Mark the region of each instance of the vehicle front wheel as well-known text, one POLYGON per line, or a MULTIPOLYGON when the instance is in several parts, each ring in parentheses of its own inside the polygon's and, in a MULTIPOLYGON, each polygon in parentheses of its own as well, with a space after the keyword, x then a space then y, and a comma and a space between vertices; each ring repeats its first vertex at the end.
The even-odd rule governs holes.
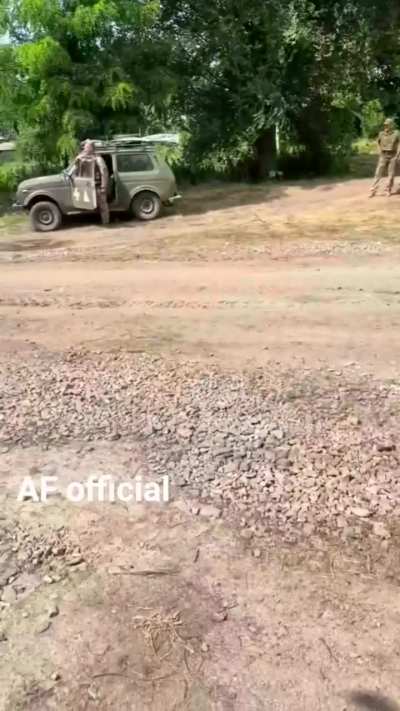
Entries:
POLYGON ((49 201, 44 201, 34 204, 30 210, 30 219, 32 227, 35 231, 46 232, 57 230, 61 226, 62 218, 61 212, 56 204, 49 201))
POLYGON ((153 220, 159 216, 161 209, 161 200, 157 194, 150 191, 143 191, 134 197, 132 203, 132 212, 134 216, 141 220, 153 220))

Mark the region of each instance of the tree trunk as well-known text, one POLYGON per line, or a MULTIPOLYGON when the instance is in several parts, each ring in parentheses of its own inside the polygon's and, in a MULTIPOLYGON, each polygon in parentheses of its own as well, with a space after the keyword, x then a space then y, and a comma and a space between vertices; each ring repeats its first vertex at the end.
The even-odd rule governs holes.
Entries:
POLYGON ((276 132, 275 127, 271 127, 263 132, 256 141, 254 147, 255 155, 250 168, 250 174, 253 180, 262 180, 268 177, 270 172, 276 170, 277 153, 276 138, 276 132))
POLYGON ((277 156, 276 133, 275 126, 264 131, 257 139, 253 147, 253 156, 241 161, 230 171, 230 175, 241 181, 259 181, 268 178, 270 171, 276 170, 277 156))

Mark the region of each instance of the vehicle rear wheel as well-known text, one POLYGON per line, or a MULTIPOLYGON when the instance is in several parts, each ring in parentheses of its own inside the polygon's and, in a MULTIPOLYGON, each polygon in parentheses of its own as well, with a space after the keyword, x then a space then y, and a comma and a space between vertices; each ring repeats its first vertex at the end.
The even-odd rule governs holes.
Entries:
POLYGON ((60 226, 62 221, 62 217, 60 209, 56 204, 49 201, 43 201, 34 204, 30 210, 30 218, 32 227, 35 231, 46 232, 57 230, 60 226))
POLYGON ((158 195, 150 191, 143 191, 134 197, 132 203, 132 211, 134 216, 141 220, 153 220, 159 216, 161 209, 161 201, 158 195))

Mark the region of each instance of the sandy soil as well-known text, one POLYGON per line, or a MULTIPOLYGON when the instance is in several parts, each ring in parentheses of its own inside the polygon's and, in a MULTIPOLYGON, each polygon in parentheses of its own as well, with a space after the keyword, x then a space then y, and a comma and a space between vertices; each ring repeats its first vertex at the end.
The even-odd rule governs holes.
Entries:
POLYGON ((149 263, 130 265, 98 262, 94 265, 38 263, 3 267, 0 288, 1 350, 35 346, 57 350, 71 347, 92 350, 113 350, 121 347, 134 351, 152 351, 181 357, 212 358, 244 365, 253 362, 261 365, 273 359, 314 363, 333 360, 342 366, 352 360, 379 373, 395 372, 400 341, 399 320, 400 293, 399 268, 390 256, 364 258, 354 265, 354 257, 341 256, 334 259, 292 259, 289 263, 261 265, 251 263, 206 265, 195 263, 149 263))
MULTIPOLYGON (((75 505, 56 495, 46 505, 15 501, 22 476, 56 472, 61 482, 86 479, 90 473, 114 471, 121 478, 135 467, 139 455, 133 441, 89 443, 73 442, 61 447, 4 448, 0 456, 1 536, 0 567, 13 571, 14 560, 33 539, 56 531, 80 551, 81 559, 75 566, 51 552, 33 571, 11 575, 11 583, 22 589, 0 603, 0 711, 90 710, 191 711, 347 711, 358 709, 396 711, 400 699, 398 571, 391 557, 391 575, 382 576, 366 550, 339 550, 326 541, 314 542, 312 548, 287 548, 277 540, 246 540, 222 520, 193 515, 195 503, 176 496, 167 506, 75 505), (21 531, 15 551, 4 544, 17 528, 21 531)), ((220 363, 221 368, 267 367, 270 360, 304 369, 352 367, 379 377, 399 377, 400 276, 398 226, 400 199, 367 199, 368 181, 342 183, 279 185, 272 189, 215 186, 190 191, 178 212, 147 225, 117 223, 107 230, 92 224, 73 224, 51 236, 35 236, 20 224, 0 229, 0 358, 40 359, 44 353, 131 351, 220 363)))

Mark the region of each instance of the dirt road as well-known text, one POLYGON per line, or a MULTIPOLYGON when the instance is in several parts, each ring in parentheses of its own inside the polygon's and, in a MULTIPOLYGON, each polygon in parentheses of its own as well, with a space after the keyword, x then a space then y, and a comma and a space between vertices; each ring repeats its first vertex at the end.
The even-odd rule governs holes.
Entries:
POLYGON ((315 258, 261 266, 253 263, 203 265, 174 262, 121 265, 101 262, 91 265, 43 263, 3 266, 0 290, 0 317, 2 321, 2 350, 37 346, 56 351, 71 347, 93 350, 114 350, 121 347, 134 352, 152 352, 196 358, 212 358, 244 365, 251 363, 266 364, 269 359, 296 362, 306 358, 309 364, 333 360, 340 365, 353 361, 380 373, 396 372, 400 341, 400 266, 389 257, 355 259, 342 256, 331 261, 315 258))
POLYGON ((217 186, 189 191, 180 211, 149 225, 117 223, 107 230, 92 224, 71 225, 50 237, 31 234, 23 224, 5 221, 0 228, 0 613, 0 711, 182 710, 195 711, 352 711, 360 710, 393 711, 399 708, 399 486, 398 479, 400 266, 398 229, 400 198, 366 200, 367 182, 281 184, 272 189, 217 186), (168 472, 172 489, 170 504, 71 503, 63 492, 68 483, 111 474, 119 482, 131 480, 137 470, 154 480, 168 472), (29 476, 37 485, 43 476, 56 476, 58 489, 46 504, 16 499, 22 479, 29 476))
POLYGON ((124 348, 186 356, 221 358, 228 361, 265 363, 269 358, 322 360, 332 358, 341 363, 355 360, 383 373, 395 366, 398 349, 399 260, 400 248, 398 229, 400 199, 380 197, 367 201, 368 182, 363 180, 339 183, 280 185, 272 189, 237 186, 190 190, 179 213, 166 216, 155 224, 117 223, 108 231, 91 224, 70 226, 51 236, 35 235, 19 227, 13 234, 11 226, 0 241, 0 316, 2 320, 2 349, 33 344, 61 350, 69 346, 102 349, 124 348))

